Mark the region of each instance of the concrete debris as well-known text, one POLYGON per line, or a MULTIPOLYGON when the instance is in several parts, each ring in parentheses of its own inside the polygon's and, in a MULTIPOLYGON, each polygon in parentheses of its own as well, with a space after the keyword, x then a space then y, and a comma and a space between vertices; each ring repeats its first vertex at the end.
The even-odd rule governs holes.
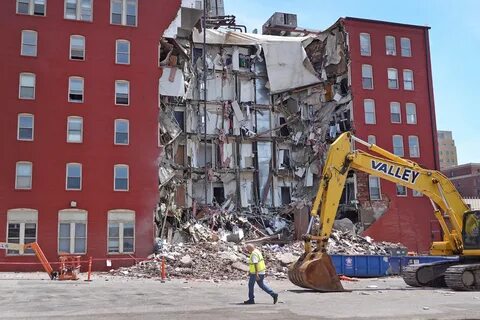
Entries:
POLYGON ((369 237, 363 237, 353 234, 349 231, 337 231, 339 230, 333 232, 331 237, 328 242, 327 252, 330 254, 361 255, 390 255, 392 249, 406 249, 401 243, 379 242, 375 242, 369 237))
MULTIPOLYGON (((216 280, 235 280, 244 279, 248 270, 248 256, 243 250, 243 245, 219 240, 217 241, 206 241, 191 243, 181 243, 174 245, 163 242, 158 243, 156 253, 151 255, 148 260, 140 262, 131 267, 125 267, 115 270, 111 270, 111 274, 126 277, 149 278, 157 278, 161 276, 161 264, 162 256, 166 261, 166 270, 169 278, 216 280)), ((286 279, 289 265, 297 260, 303 252, 303 243, 299 241, 291 241, 285 244, 277 244, 267 243, 259 246, 264 256, 267 267, 267 275, 279 279, 286 279)), ((334 230, 332 238, 336 240, 329 243, 328 254, 337 254, 386 254, 388 248, 399 245, 384 242, 380 243, 368 242, 365 238, 358 236, 352 236, 347 232, 334 230)), ((192 229, 207 231, 197 226, 192 229)))

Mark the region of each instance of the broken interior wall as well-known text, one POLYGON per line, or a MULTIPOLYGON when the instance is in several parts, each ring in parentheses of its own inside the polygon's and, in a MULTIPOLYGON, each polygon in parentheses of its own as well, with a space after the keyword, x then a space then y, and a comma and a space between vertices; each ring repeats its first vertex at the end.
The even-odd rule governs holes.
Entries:
POLYGON ((161 165, 176 172, 170 183, 160 185, 161 194, 183 185, 186 206, 180 209, 184 216, 191 217, 204 205, 223 210, 234 207, 238 213, 263 214, 268 211, 277 212, 294 202, 303 204, 296 206, 306 212, 316 192, 328 146, 341 132, 351 130, 351 98, 348 75, 348 50, 342 25, 338 23, 317 36, 299 37, 280 37, 207 29, 206 71, 203 62, 203 35, 197 32, 193 33, 193 42, 165 39, 170 46, 163 41, 166 50, 177 49, 178 59, 162 59, 177 63, 165 67, 169 76, 165 75, 160 83, 160 90, 174 87, 161 96, 162 117, 160 123, 164 151, 161 165), (183 78, 169 68, 183 71, 183 78), (180 78, 186 87, 179 89, 180 78), (206 106, 202 100, 205 93, 207 98, 206 106), (205 75, 207 85, 202 81, 205 75))

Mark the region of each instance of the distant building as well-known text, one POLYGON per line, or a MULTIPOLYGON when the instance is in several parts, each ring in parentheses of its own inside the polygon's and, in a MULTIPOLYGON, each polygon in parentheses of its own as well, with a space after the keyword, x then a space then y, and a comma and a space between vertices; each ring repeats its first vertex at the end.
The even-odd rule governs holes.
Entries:
POLYGON ((455 143, 453 139, 452 132, 450 131, 441 131, 439 130, 437 134, 438 140, 438 144, 440 164, 440 169, 442 170, 453 166, 457 166, 458 162, 457 161, 457 153, 455 143))
POLYGON ((480 163, 470 163, 466 164, 450 167, 441 171, 452 181, 452 182, 463 197, 465 198, 480 197, 480 163))

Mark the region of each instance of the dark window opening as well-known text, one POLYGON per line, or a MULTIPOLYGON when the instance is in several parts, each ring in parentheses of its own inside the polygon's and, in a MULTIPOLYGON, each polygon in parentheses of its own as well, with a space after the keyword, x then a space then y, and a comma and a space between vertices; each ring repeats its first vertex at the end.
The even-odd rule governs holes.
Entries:
POLYGON ((282 205, 286 205, 291 203, 291 198, 290 187, 281 187, 281 195, 282 205))
POLYGON ((283 117, 279 117, 280 125, 283 125, 280 130, 280 135, 283 136, 288 136, 290 135, 290 131, 287 125, 284 125, 286 122, 286 119, 283 117))
POLYGON ((219 203, 217 204, 221 205, 225 202, 225 198, 224 189, 223 187, 214 187, 213 190, 213 197, 214 202, 219 203))
POLYGON ((174 114, 176 120, 178 124, 182 131, 185 131, 185 127, 184 112, 182 111, 175 111, 174 114))

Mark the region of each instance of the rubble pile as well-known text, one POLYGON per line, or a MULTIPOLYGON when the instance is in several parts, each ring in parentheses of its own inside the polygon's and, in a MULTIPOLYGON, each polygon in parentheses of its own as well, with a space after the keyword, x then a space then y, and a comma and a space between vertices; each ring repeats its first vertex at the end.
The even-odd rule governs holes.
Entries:
MULTIPOLYGON (((247 256, 243 249, 243 244, 218 240, 220 241, 202 241, 194 243, 180 243, 173 245, 162 242, 157 249, 157 253, 151 255, 148 260, 140 262, 132 267, 126 267, 110 271, 114 275, 142 278, 153 278, 160 277, 162 256, 165 258, 167 275, 171 278, 194 279, 213 280, 213 281, 245 279, 245 275, 248 271, 247 256)), ((369 237, 356 236, 344 231, 334 230, 329 241, 328 253, 332 254, 388 255, 391 248, 402 248, 402 244, 397 244, 385 242, 376 243, 369 237)), ((303 252, 303 243, 299 241, 288 243, 284 245, 267 243, 258 245, 261 249, 267 264, 267 275, 280 279, 286 279, 289 265, 297 260, 303 252)), ((214 238, 215 233, 208 234, 209 229, 202 229, 197 225, 192 225, 193 230, 201 230, 200 234, 209 239, 214 238)))
POLYGON ((359 255, 390 255, 392 250, 397 249, 406 249, 401 243, 379 242, 374 242, 372 238, 359 236, 347 231, 342 231, 334 230, 328 242, 327 253, 332 254, 359 255))

